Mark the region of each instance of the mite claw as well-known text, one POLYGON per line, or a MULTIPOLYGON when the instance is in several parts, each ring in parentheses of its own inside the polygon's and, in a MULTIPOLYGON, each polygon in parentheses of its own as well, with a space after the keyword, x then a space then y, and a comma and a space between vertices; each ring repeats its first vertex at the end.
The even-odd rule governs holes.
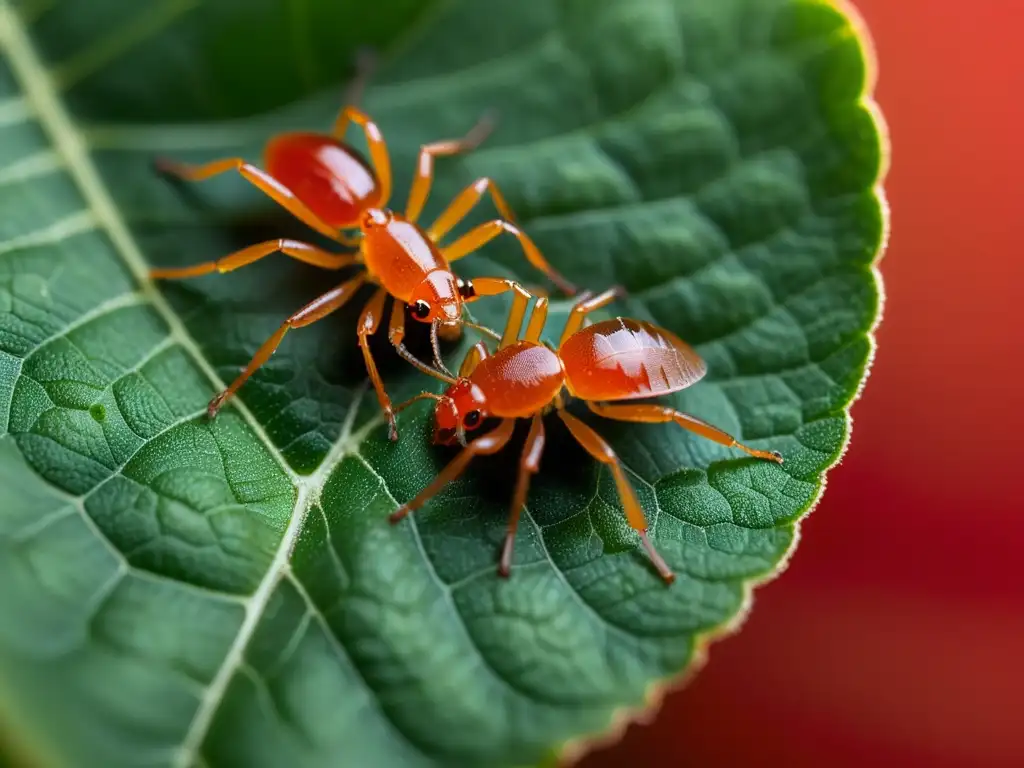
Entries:
POLYGON ((484 112, 476 124, 465 138, 465 143, 470 149, 474 149, 480 145, 493 131, 497 125, 499 114, 495 108, 491 108, 484 112))
POLYGON ((226 398, 226 393, 222 392, 212 398, 207 407, 207 416, 210 420, 214 419, 222 406, 226 398))
POLYGON ((561 280, 554 281, 561 291, 568 296, 577 296, 579 292, 579 288, 572 283, 564 279, 559 279, 561 280))
POLYGON ((398 508, 395 512, 390 515, 388 519, 391 524, 395 524, 399 522, 407 515, 409 511, 407 507, 404 505, 398 508))
POLYGON ((356 52, 354 59, 356 66, 358 72, 368 74, 374 70, 378 62, 378 58, 376 50, 372 46, 366 45, 360 47, 356 52))
POLYGON ((484 111, 481 121, 482 122, 492 127, 496 125, 500 118, 500 110, 495 107, 491 107, 484 111))
POLYGON ((388 415, 388 432, 389 440, 395 443, 398 439, 397 423, 395 416, 390 412, 388 415))
POLYGON ((676 577, 667 564, 654 547, 650 541, 646 529, 637 532, 651 561, 655 568, 667 584, 672 584, 676 577))
POLYGON ((503 545, 498 567, 497 572, 500 577, 507 579, 510 575, 512 555, 512 551, 514 540, 510 537, 506 537, 503 545))
POLYGON ((771 452, 772 457, 777 463, 782 464, 784 460, 781 452, 775 450, 771 452))

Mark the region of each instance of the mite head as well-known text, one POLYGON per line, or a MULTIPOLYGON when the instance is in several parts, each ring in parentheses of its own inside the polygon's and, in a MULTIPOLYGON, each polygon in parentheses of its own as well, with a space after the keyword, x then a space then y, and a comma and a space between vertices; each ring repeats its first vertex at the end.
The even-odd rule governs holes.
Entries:
POLYGON ((428 273, 413 291, 408 304, 412 316, 420 322, 436 323, 445 328, 459 324, 462 312, 462 298, 457 280, 451 272, 441 269, 437 269, 428 273))
MULTIPOLYGON (((453 342, 458 341, 462 333, 461 322, 441 322, 439 325, 439 338, 447 342, 453 342)), ((459 278, 455 278, 456 287, 463 304, 476 299, 476 290, 471 280, 459 278)))
POLYGON ((486 396, 480 387, 466 378, 460 378, 445 391, 438 401, 435 411, 435 428, 433 440, 435 444, 451 445, 458 441, 462 446, 466 444, 465 433, 479 427, 488 415, 486 396))

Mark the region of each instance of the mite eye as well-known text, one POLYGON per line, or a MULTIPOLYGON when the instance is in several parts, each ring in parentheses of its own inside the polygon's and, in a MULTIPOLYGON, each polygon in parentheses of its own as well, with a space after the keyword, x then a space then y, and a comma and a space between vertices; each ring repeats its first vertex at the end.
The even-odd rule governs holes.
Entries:
POLYGON ((419 320, 426 320, 430 314, 430 305, 424 300, 417 300, 410 308, 412 315, 419 320))
POLYGON ((475 427, 479 424, 481 418, 481 414, 479 410, 474 410, 467 413, 464 419, 464 423, 465 427, 471 429, 475 427))

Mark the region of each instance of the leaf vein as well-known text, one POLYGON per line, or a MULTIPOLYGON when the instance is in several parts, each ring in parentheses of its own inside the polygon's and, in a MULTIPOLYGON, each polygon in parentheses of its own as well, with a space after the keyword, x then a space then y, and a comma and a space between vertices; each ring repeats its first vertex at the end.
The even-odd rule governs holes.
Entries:
MULTIPOLYGON (((470 647, 474 650, 481 667, 489 672, 493 679, 502 684, 516 699, 523 697, 527 699, 538 698, 538 692, 527 689, 517 684, 506 674, 494 665, 488 657, 482 652, 451 591, 450 585, 441 578, 432 559, 427 552, 421 537, 415 515, 409 515, 408 518, 415 545, 430 577, 437 587, 452 616, 456 619, 470 647)), ((384 492, 397 509, 399 504, 392 494, 385 480, 359 452, 353 454, 371 474, 378 479, 384 492)))
POLYGON ((26 181, 46 175, 61 168, 62 160, 52 149, 45 149, 18 159, 0 170, 0 187, 8 186, 22 183, 26 181))
POLYGON ((427 746, 415 743, 407 732, 402 728, 383 704, 379 695, 350 654, 334 633, 326 617, 309 595, 301 581, 289 572, 284 575, 303 598, 310 612, 316 620, 339 661, 350 669, 357 675, 367 694, 367 698, 381 716, 383 722, 402 740, 418 752, 427 752, 427 746))
POLYGON ((145 7, 141 13, 110 33, 107 37, 98 39, 91 47, 52 67, 50 75, 58 90, 67 90, 114 61, 123 54, 159 33, 184 13, 198 6, 202 0, 165 0, 161 5, 145 7))
POLYGON ((55 245, 74 235, 80 234, 94 230, 97 226, 97 220, 91 211, 79 211, 56 221, 47 226, 12 237, 5 241, 0 242, 0 255, 20 250, 48 245, 55 245))

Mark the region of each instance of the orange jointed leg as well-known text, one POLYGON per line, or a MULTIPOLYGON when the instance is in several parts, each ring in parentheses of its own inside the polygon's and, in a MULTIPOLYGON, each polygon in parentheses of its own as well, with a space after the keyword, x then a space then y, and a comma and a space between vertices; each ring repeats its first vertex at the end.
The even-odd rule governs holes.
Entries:
POLYGON ((460 366, 458 374, 460 378, 468 378, 483 359, 487 358, 489 355, 486 345, 482 342, 476 342, 467 352, 460 366))
POLYGON ((479 437, 467 445, 437 476, 426 488, 410 501, 400 507, 388 517, 391 523, 396 523, 412 512, 418 510, 450 482, 458 478, 475 456, 497 453, 507 444, 513 433, 515 424, 515 419, 505 419, 494 430, 479 437))
POLYGON ((510 234, 517 238, 529 263, 542 272, 564 292, 571 295, 577 292, 576 288, 552 268, 529 236, 513 224, 503 220, 497 219, 482 224, 474 228, 447 247, 442 248, 442 253, 449 262, 453 262, 477 250, 503 232, 510 234))
POLYGON ((227 388, 212 399, 208 407, 208 415, 212 419, 224 403, 230 397, 269 359, 289 330, 310 325, 337 310, 348 302, 366 280, 365 275, 358 275, 314 300, 289 317, 272 336, 265 341, 242 372, 227 388))
POLYGON ((469 302, 475 301, 483 296, 493 296, 511 291, 515 293, 503 334, 499 344, 499 349, 505 348, 516 341, 532 295, 515 281, 502 278, 477 278, 472 282, 473 288, 473 295, 465 300, 469 302))
POLYGON ((583 422, 562 408, 556 411, 573 436, 588 453, 596 460, 607 465, 611 470, 627 520, 631 527, 638 532, 649 558, 665 581, 671 583, 675 577, 671 570, 656 550, 648 537, 645 517, 638 499, 614 451, 596 432, 583 422))
POLYGON ((527 328, 523 336, 524 341, 539 343, 546 322, 548 311, 548 299, 545 297, 540 297, 535 302, 527 328))
POLYGON ((339 115, 332 134, 335 138, 341 140, 350 122, 354 122, 362 129, 368 145, 371 159, 380 183, 380 190, 379 207, 385 207, 390 197, 392 181, 390 161, 385 141, 379 129, 370 117, 357 108, 350 106, 346 106, 339 115))
POLYGON ((405 326, 405 303, 394 299, 389 322, 388 337, 390 342, 401 357, 422 372, 436 377, 437 372, 428 365, 422 362, 411 353, 404 344, 405 326))
POLYGON ((379 403, 388 421, 389 438, 395 442, 398 438, 396 421, 390 399, 386 393, 383 383, 368 345, 368 337, 374 334, 378 329, 383 318, 385 301, 388 295, 383 289, 378 289, 366 305, 359 319, 357 330, 358 342, 363 354, 365 365, 379 403))
POLYGON ((674 422, 683 428, 723 445, 737 448, 754 457, 782 463, 784 457, 777 451, 768 451, 751 448, 741 443, 724 431, 697 418, 665 406, 655 404, 611 405, 588 403, 588 407, 595 413, 604 417, 622 421, 646 423, 665 423, 674 422))
POLYGON ((227 158, 196 166, 161 158, 156 160, 155 165, 159 171, 190 181, 200 181, 230 171, 237 171, 240 175, 302 222, 329 238, 348 246, 356 245, 358 241, 344 235, 323 221, 286 187, 266 172, 248 163, 241 158, 227 158))
MULTIPOLYGON (((450 156, 471 151, 480 145, 493 129, 494 123, 493 117, 485 114, 478 122, 462 139, 438 141, 422 146, 419 155, 414 179, 411 186, 405 216, 412 221, 416 221, 422 212, 432 184, 434 171, 433 162, 435 157, 450 156)), ((465 216, 464 211, 452 225, 465 216)), ((440 235, 436 237, 431 234, 431 238, 436 242, 440 235)), ((449 208, 454 207, 454 202, 449 208)))
POLYGON ((595 296, 583 298, 574 305, 567 319, 559 344, 560 346, 565 343, 567 339, 581 329, 586 315, 602 308, 624 295, 624 290, 616 286, 605 291, 595 296))
POLYGON ((527 497, 531 476, 539 471, 541 457, 545 443, 545 434, 542 415, 538 413, 533 416, 531 427, 525 442, 519 465, 516 485, 510 509, 510 513, 498 568, 499 576, 508 577, 510 573, 514 542, 519 518, 527 497))
POLYGON ((261 243, 246 247, 215 261, 210 261, 188 267, 151 269, 150 276, 154 279, 177 279, 188 278, 217 272, 223 274, 253 263, 276 252, 280 252, 299 261, 330 270, 335 270, 358 263, 356 257, 352 255, 331 253, 304 242, 287 239, 279 239, 261 243))
POLYGON ((493 180, 486 177, 481 177, 473 182, 459 193, 431 226, 428 230, 428 236, 437 243, 454 227, 480 202, 484 194, 489 194, 501 218, 513 224, 516 219, 509 205, 493 180))

